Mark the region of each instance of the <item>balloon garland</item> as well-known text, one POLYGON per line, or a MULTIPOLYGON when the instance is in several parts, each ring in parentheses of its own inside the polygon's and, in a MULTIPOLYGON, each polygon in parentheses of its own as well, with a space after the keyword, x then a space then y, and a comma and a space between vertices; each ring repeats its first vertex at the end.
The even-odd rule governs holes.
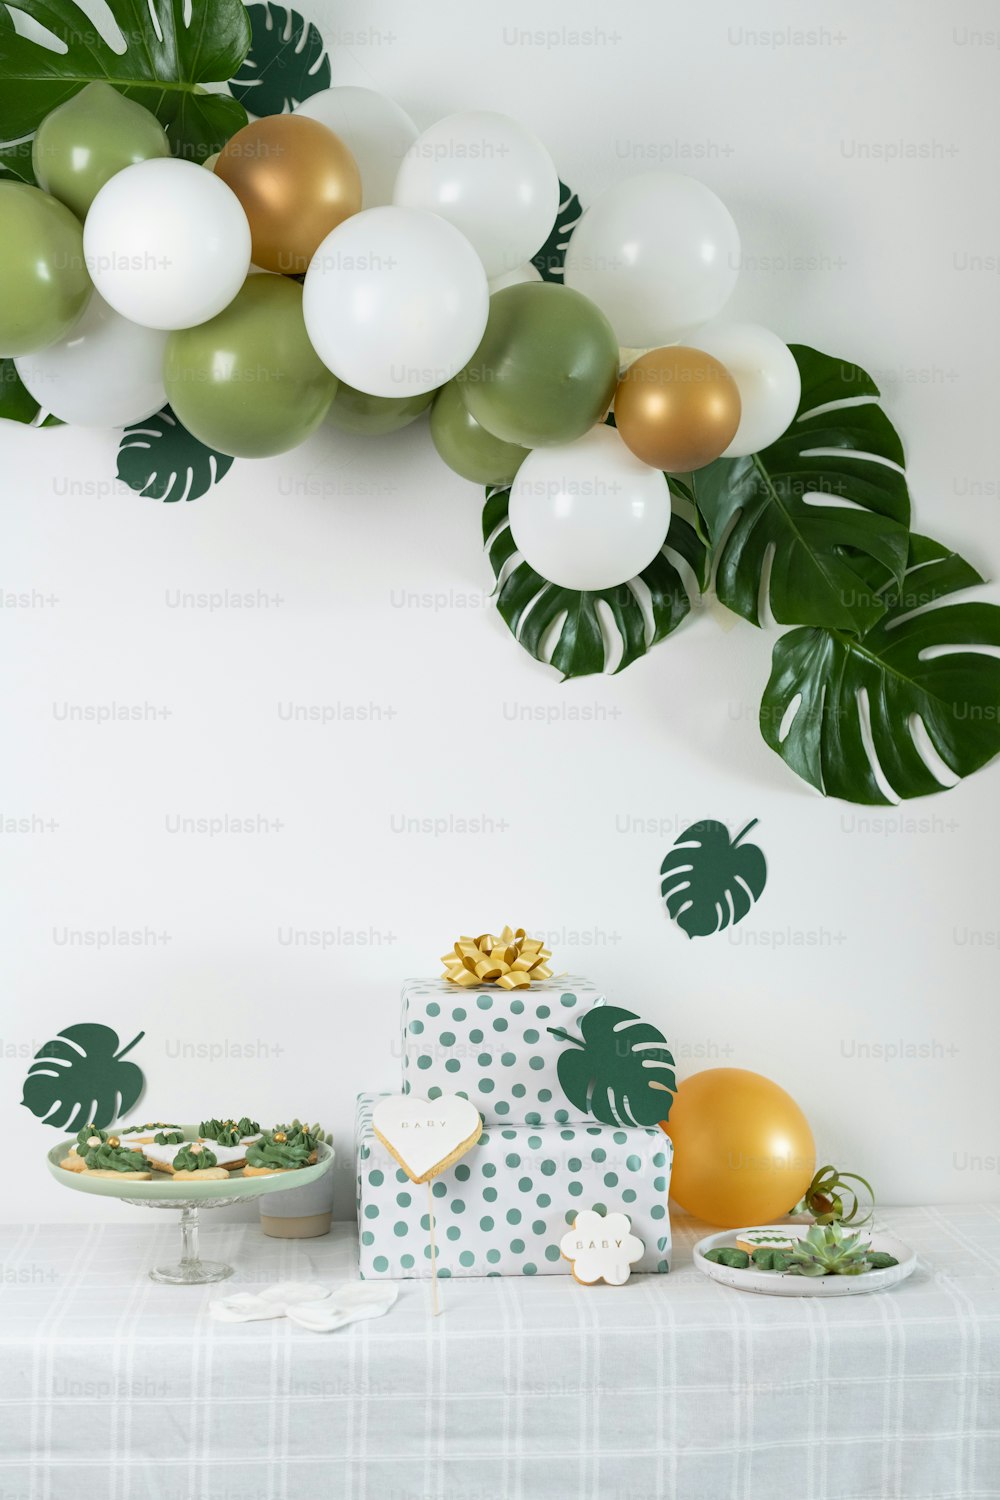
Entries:
POLYGON ((0 14, 0 200, 0 415, 18 421, 124 428, 118 472, 139 491, 168 500, 200 494, 238 459, 283 454, 322 424, 379 437, 428 414, 432 443, 447 466, 488 490, 482 521, 501 614, 524 649, 570 676, 626 667, 675 630, 712 580, 719 602, 756 625, 764 589, 776 622, 796 627, 778 640, 761 710, 762 736, 795 772, 825 794, 871 803, 929 794, 981 767, 1000 751, 1000 662, 974 649, 1000 647, 1000 607, 937 602, 983 580, 957 553, 911 531, 903 449, 866 372, 752 324, 721 321, 739 266, 739 228, 708 186, 676 172, 648 172, 616 183, 584 211, 562 186, 547 148, 516 120, 484 109, 449 115, 421 133, 399 105, 368 89, 335 87, 317 28, 281 6, 228 0, 109 0, 125 48, 98 40, 74 0, 23 0, 0 14), (22 33, 18 12, 39 21, 64 51, 22 33))

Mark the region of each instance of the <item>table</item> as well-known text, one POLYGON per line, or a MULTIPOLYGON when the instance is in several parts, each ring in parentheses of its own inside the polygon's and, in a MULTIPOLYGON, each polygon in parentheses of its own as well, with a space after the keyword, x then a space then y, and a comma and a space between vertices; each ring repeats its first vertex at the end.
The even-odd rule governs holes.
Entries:
POLYGON ((174 1216, 136 1212, 135 1225, 52 1226, 0 1229, 3 1261, 0 1330, 0 1493, 4 1500, 486 1500, 754 1500, 788 1495, 813 1500, 976 1500, 1000 1494, 1000 1206, 885 1210, 879 1222, 919 1252, 920 1267, 907 1283, 886 1294, 826 1301, 754 1297, 718 1286, 692 1269, 690 1249, 705 1226, 675 1219, 675 1268, 669 1276, 636 1278, 624 1288, 582 1288, 568 1278, 453 1280, 443 1283, 444 1315, 431 1320, 427 1283, 403 1282, 398 1304, 386 1317, 326 1336, 304 1333, 286 1321, 227 1326, 207 1317, 207 1302, 222 1291, 291 1277, 334 1283, 355 1276, 355 1226, 339 1224, 325 1240, 267 1241, 254 1226, 211 1214, 203 1251, 237 1265, 237 1276, 220 1287, 170 1287, 151 1284, 145 1270, 175 1247, 174 1216))

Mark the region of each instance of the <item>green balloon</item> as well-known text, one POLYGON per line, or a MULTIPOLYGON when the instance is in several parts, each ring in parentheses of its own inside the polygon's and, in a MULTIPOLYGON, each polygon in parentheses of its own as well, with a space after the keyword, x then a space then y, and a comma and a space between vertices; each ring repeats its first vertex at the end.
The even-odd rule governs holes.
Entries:
POLYGON ((330 421, 341 430, 366 435, 379 436, 398 430, 412 423, 432 403, 435 391, 400 398, 382 397, 366 394, 341 381, 330 412, 330 421))
POLYGON ((82 220, 98 191, 110 178, 125 167, 155 157, 168 157, 171 153, 166 133, 152 112, 130 100, 106 82, 92 82, 46 116, 37 129, 32 146, 32 166, 39 185, 69 207, 82 220))
POLYGON ((530 450, 495 437, 476 421, 465 405, 460 388, 454 380, 439 390, 431 413, 430 428, 433 441, 439 455, 449 467, 466 479, 481 485, 509 484, 530 450))
POLYGON ((63 204, 34 186, 7 181, 0 183, 0 357, 18 357, 46 348, 66 335, 83 313, 93 288, 84 264, 81 224, 63 204))
POLYGON ((618 379, 619 349, 611 324, 595 304, 576 290, 550 283, 525 283, 508 287, 491 296, 487 327, 476 353, 457 377, 466 407, 478 423, 503 441, 529 448, 569 442, 581 436, 606 416, 618 379))
POLYGON ((323 365, 307 337, 302 311, 302 287, 296 282, 276 274, 251 274, 233 301, 219 314, 201 325, 172 333, 167 342, 164 371, 167 398, 181 424, 206 446, 235 457, 264 457, 282 453, 302 443, 325 418, 337 389, 337 378, 323 365))

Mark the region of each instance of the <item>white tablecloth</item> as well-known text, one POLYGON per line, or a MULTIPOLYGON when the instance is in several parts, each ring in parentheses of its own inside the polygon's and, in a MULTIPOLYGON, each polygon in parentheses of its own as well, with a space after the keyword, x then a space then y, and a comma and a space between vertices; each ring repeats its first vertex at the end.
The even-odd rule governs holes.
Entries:
POLYGON ((811 1500, 973 1500, 1000 1495, 1000 1207, 887 1210, 882 1223, 920 1253, 919 1271, 891 1293, 837 1300, 758 1298, 716 1286, 691 1268, 690 1246, 701 1227, 676 1219, 675 1271, 636 1279, 621 1289, 580 1287, 567 1277, 444 1282, 445 1313, 432 1321, 427 1283, 405 1282, 389 1316, 323 1337, 281 1322, 226 1326, 208 1319, 205 1305, 222 1291, 294 1276, 334 1283, 355 1276, 354 1226, 342 1225, 330 1238, 298 1243, 264 1240, 255 1227, 210 1214, 201 1253, 230 1259, 239 1275, 220 1287, 172 1288, 150 1283, 146 1268, 176 1251, 173 1215, 136 1210, 135 1226, 53 1226, 0 1230, 0 1496, 13 1500, 445 1500, 752 1500, 790 1495, 811 1500))

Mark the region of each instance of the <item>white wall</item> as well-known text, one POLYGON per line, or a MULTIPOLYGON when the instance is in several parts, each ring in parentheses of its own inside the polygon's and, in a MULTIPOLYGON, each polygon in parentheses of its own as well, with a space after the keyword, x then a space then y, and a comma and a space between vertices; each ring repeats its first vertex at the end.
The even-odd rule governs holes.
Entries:
MULTIPOLYGON (((489 570, 479 544, 481 493, 439 464, 423 427, 368 444, 325 430, 289 458, 236 465, 221 486, 188 506, 163 506, 116 487, 113 436, 3 427, 2 589, 36 596, 30 608, 3 605, 3 817, 35 819, 33 832, 0 836, 4 875, 2 1078, 7 1217, 88 1218, 91 1200, 56 1190, 41 1160, 55 1136, 17 1105, 33 1048, 77 1019, 147 1029, 134 1055, 149 1075, 141 1117, 233 1112, 322 1116, 348 1159, 355 1092, 398 1082, 398 989, 402 975, 430 972, 457 934, 508 921, 548 935, 559 968, 583 970, 665 1029, 685 1074, 719 1062, 760 1070, 790 1089, 812 1119, 822 1156, 870 1175, 886 1201, 958 1201, 999 1195, 997 823, 1000 766, 901 811, 870 811, 818 798, 762 744, 755 718, 772 639, 710 607, 621 678, 560 683, 516 646, 488 601, 489 570), (771 874, 761 905, 732 935, 690 943, 659 906, 658 865, 678 831, 706 815, 739 827, 756 815, 771 874), (149 704, 164 716, 113 725, 65 722, 62 704, 149 704), (274 831, 211 837, 168 832, 173 816, 267 819, 274 831), (176 591, 266 595, 257 609, 172 608, 176 591), (400 834, 398 818, 493 819, 485 833, 400 834), (137 947, 65 947, 62 934, 119 928, 153 934, 137 947), (288 702, 373 711, 326 726, 282 722, 288 702), (288 927, 334 934, 327 950, 282 945, 288 927), (228 1061, 177 1058, 196 1047, 230 1049, 228 1061)), ((742 229, 747 266, 732 310, 861 363, 882 379, 886 406, 904 437, 919 525, 1000 575, 996 363, 1000 236, 996 175, 1000 55, 991 5, 745 3, 485 6, 314 0, 309 8, 334 43, 334 79, 390 92, 423 124, 455 109, 487 106, 520 115, 542 136, 583 199, 655 158, 702 176, 730 205, 742 229), (557 44, 509 45, 512 30, 566 29, 557 44), (861 148, 903 147, 905 159, 861 159, 861 148)), ((353 1176, 344 1166, 338 1209, 352 1212, 353 1176)))

